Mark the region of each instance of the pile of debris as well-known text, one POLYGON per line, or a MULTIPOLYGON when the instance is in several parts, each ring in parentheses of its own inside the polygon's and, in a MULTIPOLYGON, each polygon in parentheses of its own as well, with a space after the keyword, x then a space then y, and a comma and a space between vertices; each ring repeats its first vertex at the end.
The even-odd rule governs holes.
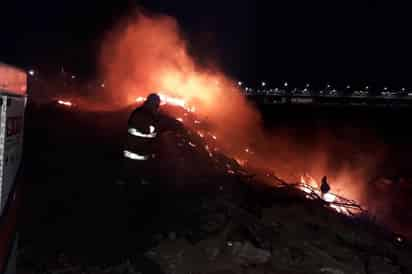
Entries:
MULTIPOLYGON (((201 123, 191 116, 189 111, 174 115, 192 123, 187 136, 178 136, 182 159, 190 159, 186 166, 187 172, 182 179, 191 181, 192 185, 199 185, 203 179, 211 189, 207 192, 199 191, 180 194, 174 198, 162 201, 162 212, 154 216, 157 229, 150 231, 146 230, 144 237, 152 239, 152 246, 143 252, 136 246, 136 252, 119 263, 91 265, 80 264, 55 258, 56 265, 26 273, 72 274, 76 273, 95 274, 105 273, 156 274, 256 274, 271 273, 294 274, 355 274, 412 273, 412 248, 409 242, 400 236, 389 233, 372 222, 365 211, 353 201, 336 196, 333 201, 326 201, 318 194, 318 190, 301 183, 294 184, 285 182, 268 172, 258 174, 243 166, 237 161, 224 155, 214 141, 217 137, 207 131, 207 125, 201 123), (197 168, 201 162, 201 173, 197 168), (209 175, 205 180, 204 174, 209 175)), ((147 220, 141 219, 142 226, 147 220)))

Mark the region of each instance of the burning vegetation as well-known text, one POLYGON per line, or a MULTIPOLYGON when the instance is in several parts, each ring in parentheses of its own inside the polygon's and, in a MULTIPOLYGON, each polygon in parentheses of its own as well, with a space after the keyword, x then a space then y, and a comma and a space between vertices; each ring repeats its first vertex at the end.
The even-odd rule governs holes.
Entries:
MULTIPOLYGON (((379 198, 371 192, 368 184, 376 173, 377 165, 385 151, 385 147, 381 142, 359 141, 363 143, 370 143, 366 152, 360 150, 352 141, 353 136, 347 135, 343 144, 331 134, 315 128, 304 137, 289 126, 279 127, 274 131, 264 129, 261 115, 240 92, 238 82, 231 79, 215 64, 208 62, 209 66, 200 66, 189 53, 187 42, 179 29, 178 23, 172 17, 139 11, 135 12, 117 24, 105 35, 99 53, 99 77, 90 89, 69 75, 70 84, 65 87, 59 86, 59 80, 51 83, 47 89, 39 88, 45 97, 50 90, 63 90, 66 95, 57 97, 56 103, 71 110, 116 110, 138 105, 149 93, 158 92, 163 102, 183 108, 185 112, 175 117, 188 127, 196 129, 198 136, 206 142, 206 151, 212 155, 216 146, 223 153, 245 168, 256 170, 263 174, 270 173, 289 182, 303 184, 299 189, 319 196, 319 186, 316 182, 326 174, 330 179, 331 192, 322 199, 333 203, 340 197, 344 197, 359 204, 374 215, 382 215, 382 206, 387 211, 388 197, 379 198), (187 115, 193 115, 194 119, 189 119, 187 115)), ((368 135, 361 132, 348 131, 357 136, 368 135)), ((336 206, 336 210, 346 214, 343 210, 336 206)), ((192 142, 191 147, 199 146, 192 142)))
MULTIPOLYGON (((360 167, 338 162, 331 165, 332 154, 342 157, 355 152, 348 147, 332 141, 321 132, 314 132, 311 140, 302 144, 302 136, 295 136, 289 132, 270 132, 263 129, 261 115, 246 100, 238 90, 239 86, 215 66, 201 67, 191 58, 175 19, 165 16, 136 13, 117 25, 106 36, 100 52, 100 70, 104 83, 87 96, 58 97, 57 104, 71 110, 92 109, 120 109, 139 106, 149 93, 159 92, 162 107, 186 126, 187 136, 176 136, 176 143, 182 153, 190 156, 182 169, 181 180, 194 188, 199 181, 219 185, 215 196, 178 199, 168 196, 159 203, 167 209, 157 223, 146 222, 136 210, 153 211, 147 204, 134 209, 128 205, 121 208, 125 196, 115 197, 122 202, 107 203, 107 199, 113 199, 112 181, 107 188, 101 187, 107 194, 93 214, 103 214, 100 222, 91 233, 102 230, 105 238, 108 234, 117 236, 110 239, 118 244, 118 237, 125 237, 125 243, 130 244, 131 233, 137 232, 139 239, 132 244, 138 245, 152 236, 158 239, 159 247, 147 254, 166 269, 164 273, 205 273, 204 267, 224 267, 220 271, 232 269, 232 273, 239 273, 247 267, 260 269, 263 274, 269 269, 276 269, 278 273, 380 273, 370 269, 386 267, 385 273, 393 273, 402 267, 411 269, 408 250, 400 249, 406 247, 407 240, 398 234, 383 241, 382 233, 372 233, 375 224, 369 218, 363 219, 364 213, 373 212, 375 205, 384 203, 368 193, 368 174, 374 167, 376 160, 366 157, 356 161, 360 167), (118 213, 128 212, 138 228, 131 232, 112 232, 120 227, 117 222, 107 222, 108 219, 118 220, 118 213), (176 231, 169 231, 166 239, 161 235, 142 236, 139 229, 153 225, 156 229, 168 227, 169 223, 176 225, 176 231), (330 179, 330 191, 322 191, 320 180, 326 174, 330 179), (199 216, 203 219, 199 226, 199 216)), ((83 213, 96 193, 94 184, 78 213, 83 213)), ((92 159, 98 163, 107 158, 104 150, 99 147, 97 157, 92 159)), ((99 140, 104 148, 107 144, 99 134, 99 138, 93 138, 93 145, 99 140)), ((102 182, 108 178, 98 169, 102 182)), ((93 220, 87 211, 85 222, 93 220)), ((109 268, 100 273, 118 272, 109 268)), ((128 190, 126 195, 136 196, 135 192, 128 190)), ((59 270, 54 273, 72 273, 65 270, 59 270)), ((107 248, 111 252, 119 252, 116 248, 107 248)), ((96 268, 89 273, 99 273, 96 268)), ((72 162, 79 162, 77 155, 72 162)), ((132 268, 130 261, 125 266, 132 268)), ((121 266, 119 272, 126 273, 121 266)))
POLYGON ((61 105, 69 107, 73 106, 72 102, 63 100, 58 100, 57 103, 61 105))
MULTIPOLYGON (((313 143, 306 143, 306 147, 302 148, 302 136, 297 137, 292 134, 274 133, 263 130, 261 115, 246 99, 239 90, 239 85, 218 68, 216 64, 206 67, 198 65, 189 53, 187 44, 176 21, 168 16, 136 11, 118 24, 105 36, 99 55, 100 78, 104 80, 104 89, 99 89, 99 97, 113 108, 136 104, 143 101, 146 95, 155 91, 161 95, 163 103, 169 103, 184 108, 189 113, 195 113, 196 117, 191 125, 183 114, 175 117, 187 126, 198 126, 203 122, 207 124, 207 131, 197 130, 199 138, 209 138, 206 149, 208 153, 213 154, 209 141, 218 144, 219 150, 243 165, 272 172, 290 182, 300 182, 302 191, 318 194, 318 186, 314 180, 300 179, 305 174, 309 174, 314 178, 320 178, 325 175, 330 176, 331 192, 323 198, 337 211, 348 215, 346 210, 331 204, 343 197, 361 204, 364 209, 372 209, 381 202, 367 199, 367 183, 380 157, 375 149, 375 158, 368 156, 355 161, 350 160, 352 156, 348 155, 347 162, 337 162, 337 155, 345 158, 349 151, 357 152, 334 141, 333 136, 326 135, 322 136, 322 132, 313 133, 313 143), (352 165, 354 161, 360 166, 352 165)), ((376 147, 383 148, 382 144, 376 143, 376 147)))

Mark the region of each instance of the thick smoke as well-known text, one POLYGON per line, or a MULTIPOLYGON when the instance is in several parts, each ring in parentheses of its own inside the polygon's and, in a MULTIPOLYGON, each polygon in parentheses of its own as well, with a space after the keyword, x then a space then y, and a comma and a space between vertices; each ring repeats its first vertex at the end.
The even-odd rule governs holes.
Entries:
POLYGON ((101 73, 106 85, 104 98, 112 104, 120 106, 135 104, 135 98, 154 92, 160 92, 172 96, 183 98, 191 105, 195 106, 199 115, 213 125, 216 135, 230 142, 236 141, 248 143, 248 138, 252 138, 260 120, 258 112, 251 108, 239 91, 236 83, 219 70, 216 66, 200 67, 188 53, 187 44, 180 32, 177 22, 170 16, 148 14, 137 11, 122 21, 109 32, 104 40, 100 55, 100 63, 101 73))
MULTIPOLYGON (((106 36, 103 42, 99 57, 100 78, 104 80, 105 88, 99 91, 100 99, 113 108, 122 107, 135 104, 135 98, 154 92, 161 92, 168 95, 183 98, 191 105, 196 107, 197 115, 209 122, 221 145, 227 148, 230 155, 240 160, 247 158, 256 166, 273 170, 280 177, 296 182, 306 172, 319 181, 322 176, 328 175, 333 191, 348 198, 357 200, 370 209, 377 209, 381 201, 375 201, 369 192, 367 183, 371 180, 371 174, 376 173, 377 166, 384 153, 384 145, 375 140, 367 146, 361 143, 349 142, 347 137, 338 138, 329 132, 325 132, 320 128, 313 128, 312 139, 303 141, 303 137, 290 128, 273 132, 263 131, 259 113, 246 100, 241 94, 235 81, 226 76, 217 66, 202 67, 195 62, 188 52, 186 42, 175 19, 169 16, 149 14, 136 11, 116 25, 106 36)), ((359 132, 370 137, 369 133, 359 132)))
MULTIPOLYGON (((259 112, 248 104, 240 92, 236 83, 224 74, 216 67, 200 67, 188 53, 187 44, 180 32, 177 22, 170 16, 148 14, 137 11, 114 27, 105 37, 100 54, 100 68, 106 87, 103 96, 110 104, 121 106, 134 104, 137 97, 158 91, 173 96, 182 97, 197 108, 197 114, 208 121, 222 146, 228 148, 231 155, 240 159, 247 158, 256 166, 272 169, 280 176, 288 180, 298 180, 299 176, 306 172, 317 179, 324 175, 332 175, 331 183, 339 186, 340 193, 354 199, 360 200, 363 187, 361 183, 366 177, 368 163, 364 162, 361 169, 342 163, 332 168, 330 161, 334 158, 331 152, 336 147, 331 138, 324 138, 318 133, 312 142, 300 146, 301 136, 294 136, 289 132, 263 133, 259 112), (245 149, 250 149, 251 153, 245 153, 245 149)), ((336 155, 343 155, 336 151, 336 155)))

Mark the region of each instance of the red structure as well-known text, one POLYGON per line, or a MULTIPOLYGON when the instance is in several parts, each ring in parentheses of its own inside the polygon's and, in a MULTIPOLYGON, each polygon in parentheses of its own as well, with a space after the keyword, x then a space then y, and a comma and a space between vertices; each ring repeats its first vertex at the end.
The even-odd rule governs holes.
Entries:
POLYGON ((17 228, 17 214, 19 194, 18 189, 17 178, 20 168, 22 156, 24 115, 27 98, 27 74, 23 71, 13 67, 0 63, 0 100, 1 104, 0 113, 0 274, 16 274, 17 239, 18 235, 17 228))

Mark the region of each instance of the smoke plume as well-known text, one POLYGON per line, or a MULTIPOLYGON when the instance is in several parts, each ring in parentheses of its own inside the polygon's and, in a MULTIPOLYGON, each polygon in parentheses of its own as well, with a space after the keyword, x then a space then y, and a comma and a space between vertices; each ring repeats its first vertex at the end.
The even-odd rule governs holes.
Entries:
MULTIPOLYGON (((220 143, 230 155, 239 159, 245 157, 256 166, 272 170, 280 177, 296 182, 300 176, 306 172, 319 181, 322 176, 328 175, 333 191, 345 197, 359 201, 371 209, 376 208, 380 202, 369 198, 367 182, 376 171, 379 160, 384 156, 384 146, 375 139, 369 146, 354 142, 349 142, 347 137, 338 138, 329 132, 325 132, 320 128, 313 128, 311 140, 302 141, 303 137, 290 128, 269 132, 263 130, 260 113, 250 105, 242 95, 236 82, 225 74, 215 65, 201 66, 195 62, 188 52, 188 45, 181 32, 175 19, 168 16, 136 11, 116 25, 105 37, 99 55, 100 78, 104 80, 105 88, 100 91, 100 99, 113 108, 136 104, 135 98, 157 92, 185 99, 189 105, 195 106, 197 114, 212 125, 212 130, 220 143)), ((369 133, 359 133, 370 137, 369 133)))
POLYGON ((216 134, 227 140, 240 140, 247 143, 247 139, 256 136, 253 132, 257 130, 260 119, 259 114, 246 101, 239 91, 237 83, 228 77, 216 66, 200 67, 189 54, 187 43, 184 38, 175 19, 169 16, 144 13, 136 11, 113 28, 105 37, 100 54, 100 63, 101 73, 106 85, 104 98, 112 104, 120 106, 135 104, 135 99, 140 96, 145 96, 153 92, 158 92, 185 99, 187 103, 196 107, 196 113, 213 125, 216 134))

